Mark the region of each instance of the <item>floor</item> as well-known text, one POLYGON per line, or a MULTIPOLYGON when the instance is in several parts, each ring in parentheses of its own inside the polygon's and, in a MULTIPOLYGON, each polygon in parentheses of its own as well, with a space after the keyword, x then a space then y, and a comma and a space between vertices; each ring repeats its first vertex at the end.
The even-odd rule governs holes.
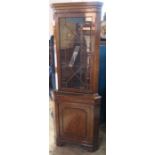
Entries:
POLYGON ((57 147, 55 144, 54 124, 53 119, 51 114, 53 111, 53 105, 54 105, 53 101, 50 100, 49 103, 49 116, 50 114, 49 121, 49 155, 106 155, 106 137, 105 128, 103 125, 100 129, 100 133, 99 138, 100 142, 100 146, 98 150, 92 153, 85 150, 81 147, 76 145, 66 144, 65 146, 61 147, 57 147))

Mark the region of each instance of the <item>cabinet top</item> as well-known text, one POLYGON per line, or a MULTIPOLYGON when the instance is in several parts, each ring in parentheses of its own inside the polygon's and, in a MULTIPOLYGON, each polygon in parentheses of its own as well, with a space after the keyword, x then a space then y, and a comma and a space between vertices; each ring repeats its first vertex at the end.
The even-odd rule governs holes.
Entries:
POLYGON ((90 7, 101 8, 103 4, 102 2, 95 1, 93 2, 75 2, 61 3, 53 3, 50 5, 52 8, 59 9, 63 9, 61 10, 68 8, 76 8, 81 7, 79 8, 84 7, 90 7))

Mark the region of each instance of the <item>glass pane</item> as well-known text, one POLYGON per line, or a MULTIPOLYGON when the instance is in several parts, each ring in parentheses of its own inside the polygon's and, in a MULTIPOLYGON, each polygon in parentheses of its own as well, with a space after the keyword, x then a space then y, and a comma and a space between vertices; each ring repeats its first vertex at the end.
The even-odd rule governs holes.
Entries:
POLYGON ((90 71, 91 65, 90 58, 92 54, 92 49, 94 45, 92 43, 94 39, 93 35, 92 26, 92 21, 91 17, 87 18, 81 17, 70 18, 66 17, 68 18, 60 18, 60 29, 59 33, 60 41, 60 50, 61 80, 61 87, 64 88, 69 88, 89 90, 90 88, 90 71))

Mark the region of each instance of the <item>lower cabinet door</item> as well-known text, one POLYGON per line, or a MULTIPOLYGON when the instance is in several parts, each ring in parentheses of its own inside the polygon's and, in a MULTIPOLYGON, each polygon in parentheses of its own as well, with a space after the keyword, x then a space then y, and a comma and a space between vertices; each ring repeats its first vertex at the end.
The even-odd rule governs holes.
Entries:
POLYGON ((92 113, 91 108, 89 105, 77 103, 71 103, 63 102, 63 104, 61 103, 59 103, 59 118, 60 136, 65 139, 71 140, 77 142, 87 142, 91 141, 92 133, 92 121, 93 123, 92 117, 92 113))

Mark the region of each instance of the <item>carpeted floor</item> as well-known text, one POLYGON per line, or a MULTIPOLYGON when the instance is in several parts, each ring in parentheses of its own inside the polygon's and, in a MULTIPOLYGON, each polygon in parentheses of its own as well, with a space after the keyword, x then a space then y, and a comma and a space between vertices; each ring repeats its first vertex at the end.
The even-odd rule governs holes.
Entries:
POLYGON ((103 125, 100 129, 100 134, 99 138, 100 142, 100 146, 98 150, 92 153, 85 150, 82 147, 75 145, 64 144, 66 145, 62 147, 57 147, 55 144, 54 124, 53 119, 51 115, 51 114, 53 111, 53 105, 54 105, 53 101, 50 100, 49 103, 49 116, 50 114, 49 121, 49 155, 106 155, 106 131, 104 126, 103 125))

